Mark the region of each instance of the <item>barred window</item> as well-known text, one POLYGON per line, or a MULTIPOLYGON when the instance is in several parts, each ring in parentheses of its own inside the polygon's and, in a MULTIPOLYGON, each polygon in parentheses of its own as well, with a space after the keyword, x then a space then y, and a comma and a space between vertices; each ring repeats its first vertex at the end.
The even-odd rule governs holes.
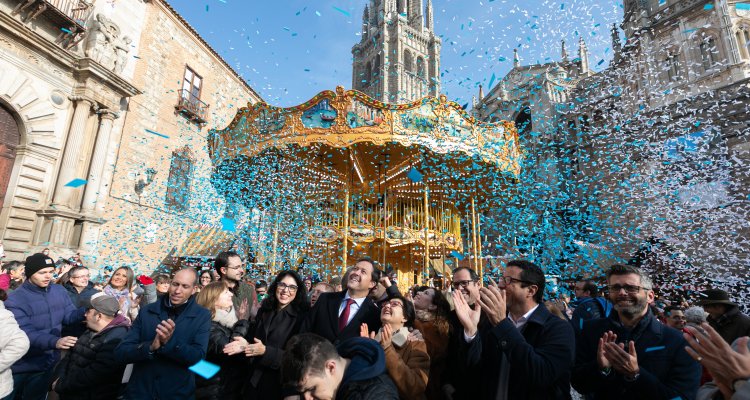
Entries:
POLYGON ((173 152, 167 186, 166 200, 165 201, 167 207, 175 211, 186 211, 189 207, 189 202, 192 178, 194 166, 194 158, 189 148, 185 147, 173 152))

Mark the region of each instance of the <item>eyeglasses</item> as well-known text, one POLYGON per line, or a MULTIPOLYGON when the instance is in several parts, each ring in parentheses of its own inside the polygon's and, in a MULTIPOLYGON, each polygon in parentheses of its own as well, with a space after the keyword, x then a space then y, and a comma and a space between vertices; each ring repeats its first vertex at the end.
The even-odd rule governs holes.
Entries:
POLYGON ((392 308, 395 307, 401 307, 405 306, 399 301, 397 300, 390 300, 392 301, 383 303, 383 307, 387 306, 386 305, 392 308))
POLYGON ((499 279, 506 285, 510 285, 514 282, 525 283, 529 284, 533 284, 535 283, 529 281, 523 280, 508 276, 504 276, 499 279))
POLYGON ((624 289, 627 293, 632 294, 637 294, 641 290, 651 290, 651 288, 633 285, 625 285, 616 284, 607 286, 609 293, 618 293, 624 289))
POLYGON ((78 279, 85 278, 89 279, 90 277, 90 275, 80 275, 78 276, 72 276, 69 278, 74 279, 78 279))
POLYGON ((294 285, 288 285, 284 283, 278 283, 277 288, 280 291, 288 290, 290 292, 295 292, 298 290, 298 286, 294 285))
POLYGON ((464 280, 460 281, 455 281, 452 283, 452 287, 456 289, 463 287, 465 288, 469 286, 470 283, 474 283, 477 281, 471 280, 464 280))

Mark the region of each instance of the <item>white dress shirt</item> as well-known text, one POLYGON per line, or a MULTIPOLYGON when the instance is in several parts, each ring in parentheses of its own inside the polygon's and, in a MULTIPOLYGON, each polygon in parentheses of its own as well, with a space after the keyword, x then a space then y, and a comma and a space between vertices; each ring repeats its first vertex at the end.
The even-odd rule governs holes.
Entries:
MULTIPOLYGON (((355 302, 351 304, 347 322, 346 321, 346 325, 348 325, 356 314, 360 308, 366 297, 360 298, 352 298, 355 302)), ((341 303, 339 309, 338 316, 341 317, 347 303, 347 299, 351 298, 347 290, 344 298, 341 303)))

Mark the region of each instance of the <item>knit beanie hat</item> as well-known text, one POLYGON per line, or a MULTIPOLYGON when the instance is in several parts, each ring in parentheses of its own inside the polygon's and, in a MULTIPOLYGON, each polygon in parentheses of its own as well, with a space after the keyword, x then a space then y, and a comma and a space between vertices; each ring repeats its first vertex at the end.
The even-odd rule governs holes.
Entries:
POLYGON ((24 265, 25 265, 25 274, 28 279, 37 272, 42 269, 51 267, 54 268, 55 264, 53 259, 41 253, 36 253, 26 258, 24 265))

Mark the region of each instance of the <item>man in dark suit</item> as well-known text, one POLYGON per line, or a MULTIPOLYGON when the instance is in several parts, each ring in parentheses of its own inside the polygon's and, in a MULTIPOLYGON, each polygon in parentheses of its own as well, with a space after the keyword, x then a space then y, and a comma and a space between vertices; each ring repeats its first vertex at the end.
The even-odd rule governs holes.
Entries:
POLYGON ((377 332, 381 325, 380 318, 380 311, 375 303, 367 296, 379 280, 379 271, 375 268, 371 258, 362 258, 348 272, 347 290, 342 292, 322 293, 302 325, 301 332, 310 332, 320 335, 335 344, 344 339, 360 336, 360 327, 362 323, 366 323, 370 331, 377 332))
POLYGON ((574 332, 568 322, 551 314, 542 303, 546 277, 540 267, 526 260, 515 260, 508 262, 499 284, 481 288, 479 302, 482 313, 486 314, 491 326, 487 334, 478 334, 478 325, 480 318, 480 310, 470 308, 462 296, 454 296, 456 311, 464 329, 461 353, 465 354, 465 363, 470 367, 481 364, 481 399, 570 399, 570 372, 574 359, 574 332))

